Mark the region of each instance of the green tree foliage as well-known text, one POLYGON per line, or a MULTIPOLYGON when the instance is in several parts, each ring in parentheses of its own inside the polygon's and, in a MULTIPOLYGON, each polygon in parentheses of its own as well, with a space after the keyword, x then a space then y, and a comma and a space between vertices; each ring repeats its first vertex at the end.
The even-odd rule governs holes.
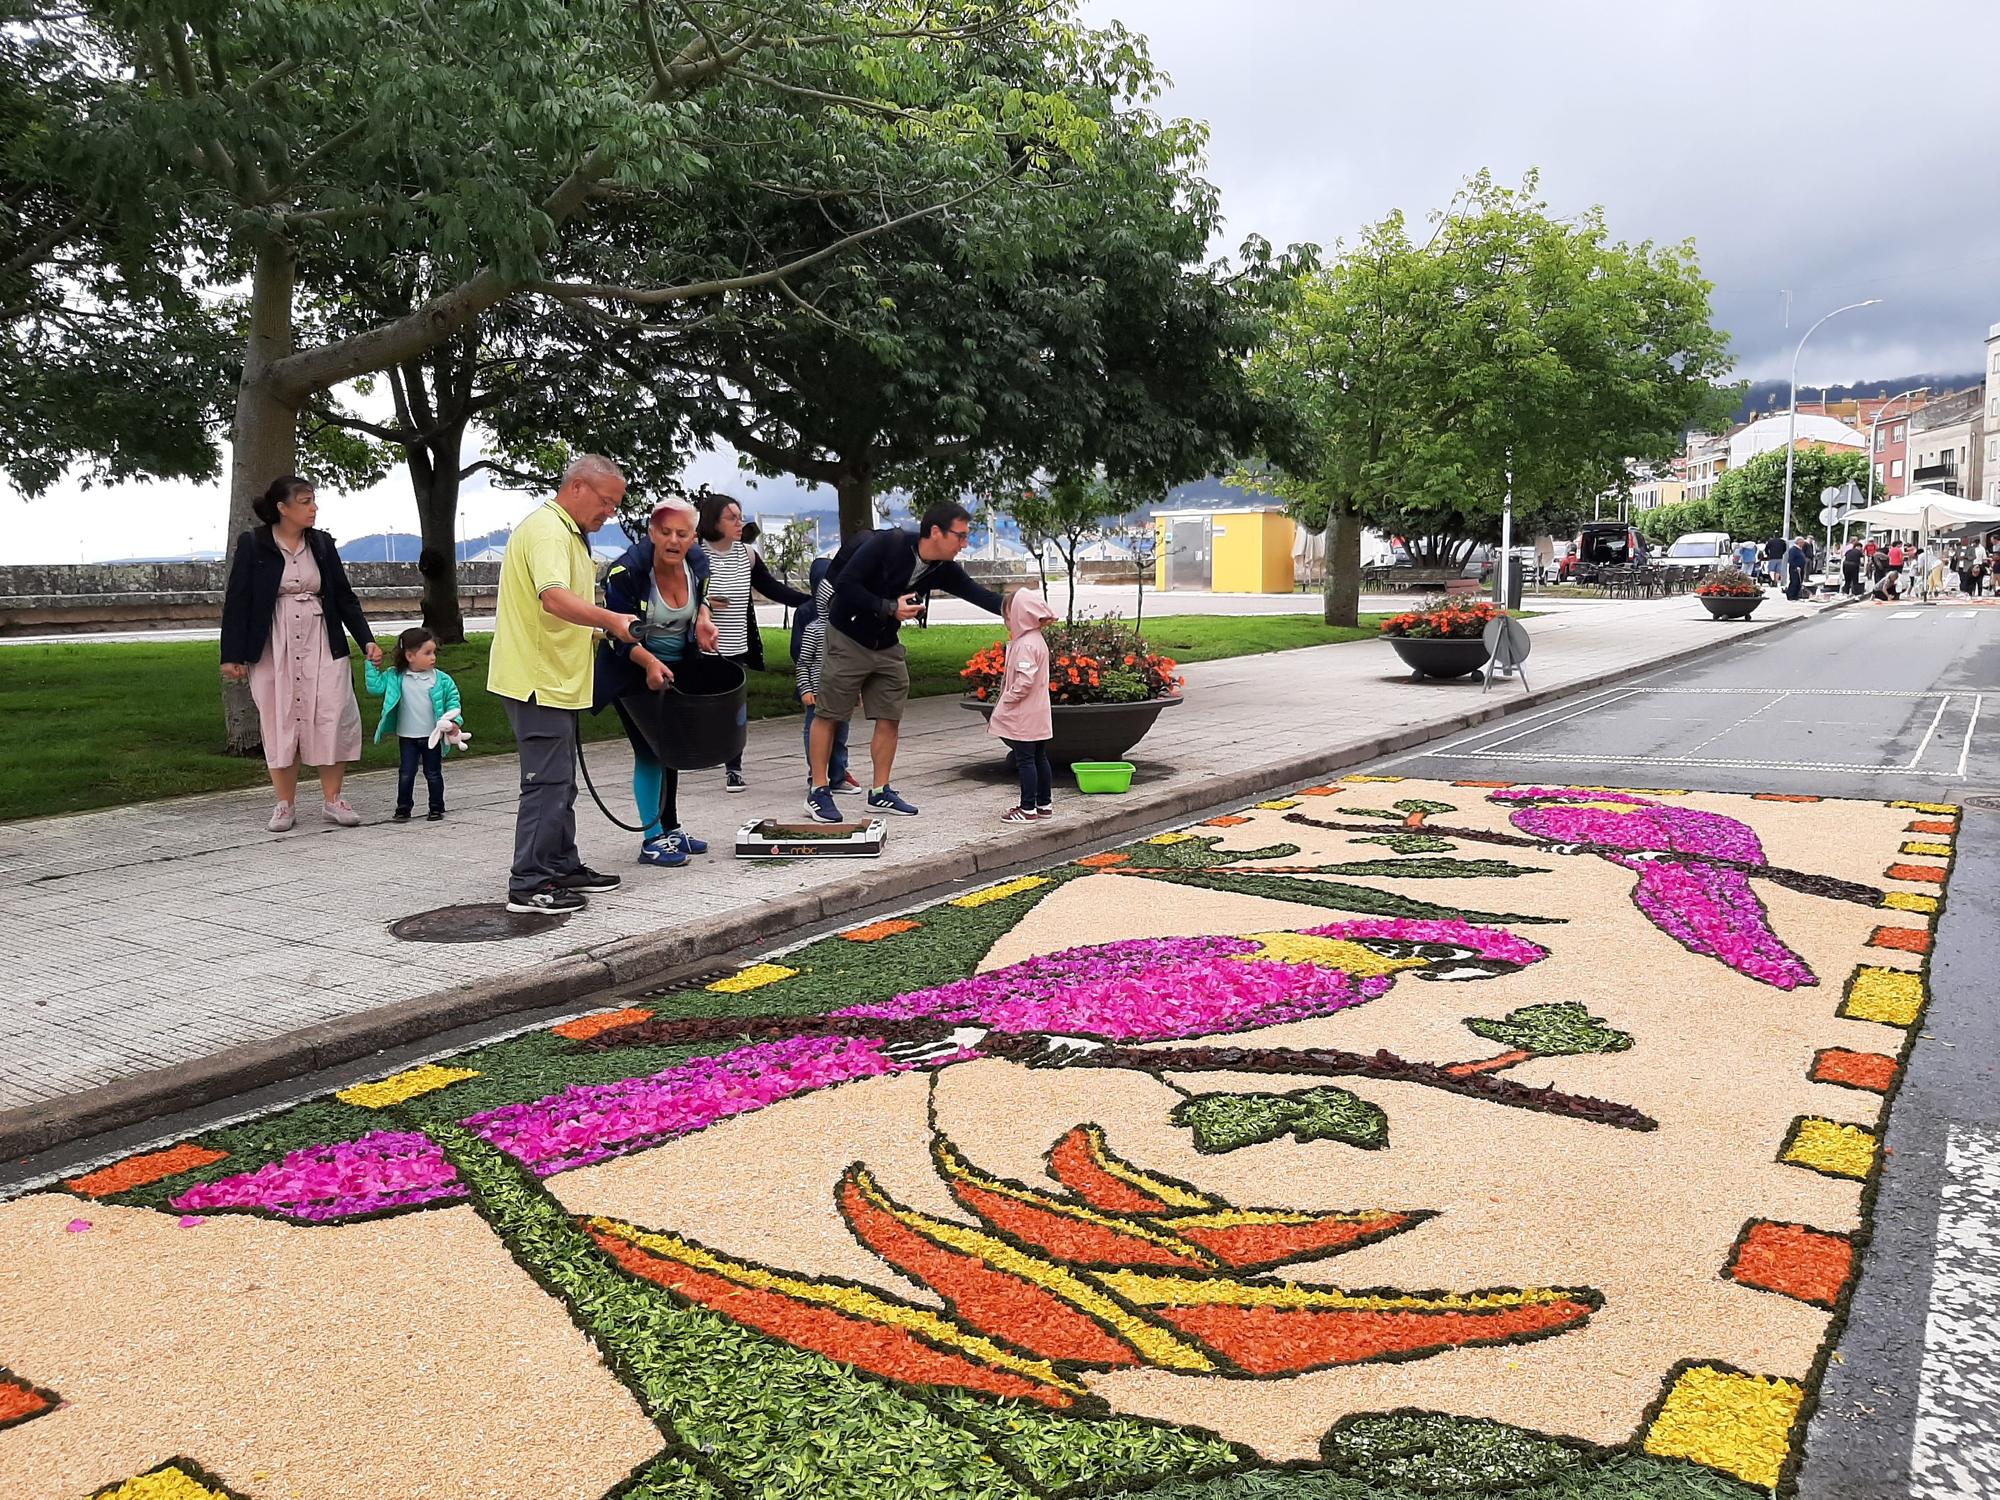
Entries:
MULTIPOLYGON (((1712 529, 1727 530, 1733 538, 1763 541, 1779 533, 1783 526, 1786 455, 1782 448, 1761 454, 1719 476, 1709 498, 1719 510, 1719 525, 1712 529)), ((1832 450, 1815 445, 1800 447, 1793 455, 1793 521, 1795 533, 1817 533, 1821 490, 1851 482, 1865 491, 1868 479, 1868 457, 1861 452, 1832 450)))
POLYGON ((1418 244, 1398 213, 1369 228, 1325 268, 1302 277, 1251 367, 1254 388, 1274 407, 1265 444, 1266 468, 1247 477, 1303 514, 1328 517, 1328 621, 1352 624, 1358 597, 1359 525, 1402 536, 1418 563, 1453 564, 1475 543, 1497 539, 1503 496, 1512 488, 1518 532, 1565 527, 1596 495, 1623 485, 1631 460, 1661 460, 1679 451, 1687 429, 1713 419, 1728 396, 1713 384, 1725 368, 1725 338, 1710 325, 1709 285, 1700 275, 1692 246, 1613 242, 1598 209, 1558 220, 1537 196, 1533 173, 1515 190, 1479 174, 1418 244))
POLYGON ((1650 544, 1658 548, 1669 545, 1678 537, 1695 532, 1723 531, 1721 507, 1711 497, 1668 504, 1634 513, 1633 523, 1650 544))

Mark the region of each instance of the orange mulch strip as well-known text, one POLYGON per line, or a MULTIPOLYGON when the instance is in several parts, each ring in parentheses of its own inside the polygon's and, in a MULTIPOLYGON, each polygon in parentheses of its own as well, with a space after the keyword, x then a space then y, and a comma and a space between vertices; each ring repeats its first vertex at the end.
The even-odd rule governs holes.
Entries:
POLYGON ((227 1152, 184 1142, 174 1147, 131 1157, 66 1182, 71 1190, 91 1197, 107 1197, 224 1160, 227 1152))
POLYGON ((0 1371, 0 1428, 12 1426, 53 1408, 58 1402, 51 1394, 40 1390, 8 1372, 0 1371))
POLYGON ((1927 929, 1889 926, 1882 926, 1875 929, 1867 941, 1868 946, 1891 949, 1921 954, 1929 952, 1931 945, 1931 935, 1927 929))
POLYGON ((1224 827, 1232 827, 1241 825, 1251 821, 1246 818, 1233 815, 1223 815, 1205 821, 1201 826, 1224 827))
POLYGON ((1951 835, 1957 832, 1956 821, 1928 819, 1917 819, 1908 824, 1905 831, 1910 833, 1939 834, 1951 835))
POLYGON ((1508 788, 1517 784, 1510 781, 1484 780, 1456 780, 1451 783, 1454 787, 1477 788, 1508 788))
MULTIPOLYGON (((1120 852, 1105 852, 1079 858, 1076 863, 1087 868, 1102 869, 1128 863, 1131 855, 1120 852)), ((1231 823, 1247 821, 1240 819, 1229 819, 1231 823)))
POLYGON ((921 924, 907 919, 894 918, 882 920, 839 933, 843 939, 854 942, 876 942, 901 933, 916 930, 921 924))
POLYGON ((1893 1084, 1898 1066, 1896 1059, 1888 1055, 1827 1047, 1816 1054, 1808 1077, 1815 1082, 1843 1085, 1878 1093, 1886 1093, 1893 1084))
POLYGON ((1885 871, 1885 877, 1890 879, 1915 882, 1943 883, 1947 873, 1945 867, 1905 864, 1891 864, 1885 871))
POLYGON ((1332 786, 1321 785, 1299 789, 1298 795, 1320 797, 1335 795, 1338 789, 1332 786))
POLYGON ((1753 800, 1792 803, 1817 803, 1823 800, 1821 796, 1813 795, 1757 793, 1753 795, 1753 800))
POLYGON ((584 1041, 602 1033, 653 1018, 653 1011, 643 1008, 629 1008, 621 1010, 585 1016, 551 1027, 552 1034, 574 1041, 584 1041))
POLYGON ((1778 1293, 1822 1307, 1834 1307, 1851 1273, 1855 1251, 1849 1237, 1800 1225, 1755 1220, 1751 1222, 1725 1274, 1740 1284, 1778 1293))

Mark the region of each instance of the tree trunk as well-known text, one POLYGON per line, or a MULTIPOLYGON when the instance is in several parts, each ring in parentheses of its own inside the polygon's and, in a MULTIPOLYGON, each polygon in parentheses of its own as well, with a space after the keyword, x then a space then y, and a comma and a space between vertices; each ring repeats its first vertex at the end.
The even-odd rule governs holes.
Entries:
MULTIPOLYGON (((292 353, 295 265, 290 249, 268 236, 257 243, 252 275, 249 327, 232 436, 228 545, 256 523, 250 504, 275 479, 295 472, 298 458, 297 433, 299 406, 297 398, 279 389, 271 374, 271 365, 292 353)), ((223 682, 224 754, 250 756, 261 751, 261 729, 247 682, 223 682)))
POLYGON ((425 626, 441 644, 456 644, 466 639, 456 571, 456 521, 461 479, 461 455, 465 424, 461 422, 445 429, 426 445, 406 449, 420 523, 421 547, 417 566, 423 579, 422 617, 425 626))
POLYGON ((840 531, 843 542, 874 529, 874 515, 872 505, 872 471, 867 465, 854 465, 843 468, 836 482, 840 531))
POLYGON ((1323 617, 1326 625, 1351 627, 1358 624, 1360 585, 1360 546, 1363 527, 1359 519, 1344 513, 1336 503, 1329 510, 1324 536, 1323 617))

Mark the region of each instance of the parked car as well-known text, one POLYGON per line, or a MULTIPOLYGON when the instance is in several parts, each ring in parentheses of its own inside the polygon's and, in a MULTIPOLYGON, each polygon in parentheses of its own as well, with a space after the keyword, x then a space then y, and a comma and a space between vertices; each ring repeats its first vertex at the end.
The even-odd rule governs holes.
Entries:
POLYGON ((1648 559, 1643 540, 1635 529, 1623 522, 1591 522, 1582 525, 1573 544, 1574 560, 1569 577, 1579 583, 1594 583, 1603 570, 1643 565, 1648 559))
POLYGON ((1728 535, 1721 532, 1700 532, 1686 534, 1676 539, 1657 560, 1666 569, 1704 572, 1711 569, 1729 565, 1733 562, 1733 545, 1728 535))

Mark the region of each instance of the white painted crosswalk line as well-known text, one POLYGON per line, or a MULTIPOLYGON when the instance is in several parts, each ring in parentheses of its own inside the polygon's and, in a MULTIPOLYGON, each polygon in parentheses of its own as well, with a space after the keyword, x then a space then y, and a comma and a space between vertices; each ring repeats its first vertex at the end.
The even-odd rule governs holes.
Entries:
POLYGON ((1911 1458, 1911 1500, 1950 1500, 2000 1494, 2000 1333, 1992 1312, 2000 1294, 2000 1132, 1953 1126, 1950 1135, 1940 1209, 1911 1458))
POLYGON ((1915 610, 1894 611, 1889 617, 1891 619, 1911 619, 1920 617, 1920 612, 1915 610))
POLYGON ((1973 618, 1979 613, 1975 610, 1962 610, 1953 612, 1952 618, 1968 619, 1973 618))

